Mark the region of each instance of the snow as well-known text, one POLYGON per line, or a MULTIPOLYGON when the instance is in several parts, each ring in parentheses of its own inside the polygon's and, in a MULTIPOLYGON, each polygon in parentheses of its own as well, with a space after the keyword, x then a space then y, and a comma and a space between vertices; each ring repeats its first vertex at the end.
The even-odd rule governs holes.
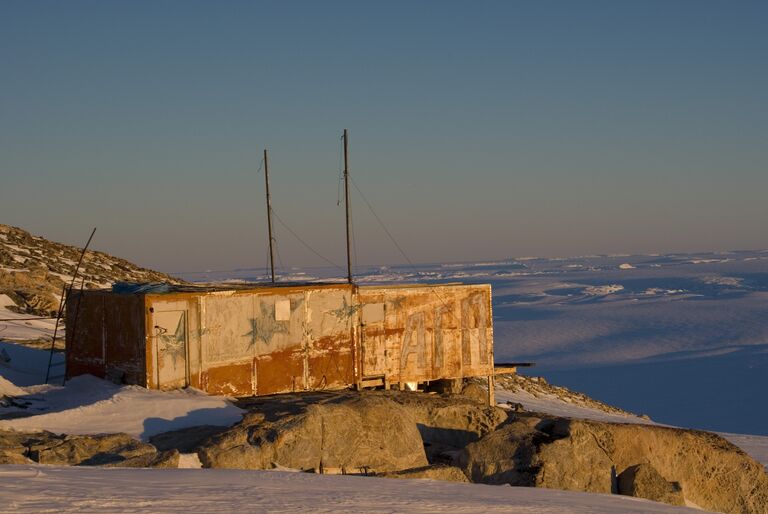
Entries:
POLYGON ((528 411, 544 413, 573 418, 589 419, 608 422, 623 423, 654 424, 649 420, 641 417, 616 413, 611 413, 597 409, 568 403, 553 395, 541 395, 535 396, 529 392, 520 390, 513 392, 497 388, 495 392, 496 402, 502 407, 507 407, 506 402, 519 403, 528 411))
POLYGON ((20 388, 0 375, 0 396, 15 396, 26 395, 27 393, 25 390, 20 388))
POLYGON ((64 283, 69 284, 71 283, 73 276, 71 275, 56 272, 50 271, 48 273, 53 276, 59 277, 64 283))
POLYGON ((4 309, 7 310, 7 307, 14 306, 15 306, 15 302, 8 296, 5 294, 0 294, 0 309, 4 309))
MULTIPOLYGON (((63 386, 43 384, 50 352, 11 343, 0 343, 0 350, 4 350, 12 359, 7 363, 0 362, 0 387, 11 392, 5 393, 31 405, 24 409, 14 407, 0 408, 0 414, 11 412, 25 414, 29 416, 0 421, 0 429, 31 430, 48 430, 56 433, 85 434, 122 432, 146 440, 155 434, 192 426, 205 425, 228 426, 240 421, 243 411, 233 405, 227 397, 211 396, 192 388, 166 392, 135 386, 120 385, 88 375, 73 378, 63 386)), ((62 353, 55 353, 56 362, 61 362, 62 353)))
POLYGON ((768 437, 752 435, 742 434, 720 433, 720 435, 739 447, 759 462, 768 468, 768 437))
POLYGON ((94 468, 19 465, 0 467, 0 513, 72 513, 76 512, 153 513, 204 512, 208 513, 253 512, 315 512, 324 513, 351 512, 384 513, 398 512, 421 513, 449 512, 456 514, 484 512, 525 513, 647 513, 654 514, 694 512, 693 510, 624 496, 583 493, 541 489, 417 480, 401 480, 358 476, 320 475, 274 471, 163 469, 94 468))
POLYGON ((21 340, 35 340, 49 338, 52 336, 56 320, 44 319, 43 318, 31 320, 26 319, 33 317, 27 314, 21 314, 10 310, 7 308, 16 305, 11 298, 4 294, 0 294, 0 318, 5 319, 19 319, 19 321, 4 321, 0 322, 0 340, 4 339, 21 340))
POLYGON ((112 433, 123 432, 146 441, 155 434, 192 426, 207 425, 229 426, 241 420, 243 411, 235 406, 225 397, 211 396, 191 388, 166 392, 146 389, 138 386, 121 386, 87 375, 71 379, 65 386, 51 386, 17 399, 31 401, 32 405, 24 411, 34 415, 26 417, 0 421, 0 429, 12 429, 22 431, 48 430, 55 433, 82 434, 112 433))
MULTIPOLYGON (((48 350, 33 348, 18 344, 0 341, 0 354, 5 353, 10 359, 7 363, 0 359, 0 375, 14 384, 21 387, 34 386, 44 383, 50 354, 48 350)), ((52 374, 61 373, 64 361, 63 353, 55 352, 52 361, 52 374)))
POLYGON ((658 295, 665 295, 684 294, 686 291, 679 289, 674 289, 652 288, 648 288, 642 293, 649 296, 658 295))

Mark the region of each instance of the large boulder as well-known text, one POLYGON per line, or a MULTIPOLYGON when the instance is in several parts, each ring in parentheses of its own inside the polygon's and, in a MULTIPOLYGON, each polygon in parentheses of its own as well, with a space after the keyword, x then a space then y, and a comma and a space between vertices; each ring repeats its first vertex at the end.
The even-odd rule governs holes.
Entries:
POLYGON ((427 452, 430 462, 452 462, 451 454, 457 453, 469 443, 477 441, 493 431, 509 418, 508 412, 498 407, 490 407, 484 402, 458 395, 444 396, 426 395, 414 392, 387 393, 390 398, 407 409, 416 422, 427 452))
POLYGON ((475 401, 487 404, 489 396, 488 395, 488 389, 475 382, 470 382, 463 387, 460 394, 475 401))
MULTIPOLYGON (((515 486, 541 486, 540 465, 538 458, 538 451, 543 444, 551 439, 550 435, 536 428, 543 420, 533 417, 524 417, 516 419, 484 437, 480 442, 469 444, 459 455, 458 462, 472 482, 484 483, 497 485, 508 484, 515 486)), ((597 492, 610 492, 610 478, 607 483, 607 489, 603 487, 593 488, 597 492)), ((575 490, 593 490, 581 484, 575 490)))
POLYGON ((0 449, 0 465, 7 464, 29 464, 34 462, 25 456, 23 452, 11 451, 4 449, 0 449))
MULTIPOLYGON (((277 467, 338 472, 384 472, 402 470, 437 463, 452 464, 456 454, 465 446, 491 432, 508 419, 508 412, 459 395, 440 395, 395 391, 367 391, 363 392, 340 392, 292 394, 242 400, 238 405, 249 411, 240 423, 199 443, 198 453, 204 466, 249 469, 268 469, 277 467)), ((164 450, 176 439, 169 434, 167 444, 154 440, 164 450)), ((194 440, 196 434, 188 434, 194 440)))
POLYGON ((7 430, 0 430, 0 464, 25 464, 31 462, 27 456, 27 446, 25 445, 28 434, 7 430))
POLYGON ((61 438, 44 441, 31 445, 29 449, 29 457, 33 460, 42 464, 79 465, 97 465, 112 464, 133 458, 156 453, 156 449, 152 445, 138 441, 125 433, 86 436, 74 435, 66 435, 61 438))
POLYGON ((618 476, 618 492, 623 495, 632 496, 675 505, 685 505, 684 497, 679 483, 667 481, 657 470, 650 465, 645 463, 629 467, 618 476))
MULTIPOLYGON (((120 467, 143 468, 178 468, 181 456, 179 450, 169 450, 160 452, 149 452, 129 457, 123 457, 122 455, 106 454, 102 454, 91 459, 90 458, 86 465, 98 465, 104 467, 120 467)), ((87 463, 80 463, 84 465, 87 463)))
POLYGON ((21 432, 2 430, 0 434, 0 464, 18 464, 34 462, 44 464, 67 465, 86 465, 110 467, 178 467, 179 452, 175 450, 160 452, 152 445, 137 440, 126 434, 76 435, 55 434, 50 432, 21 432))
POLYGON ((332 401, 309 404, 297 412, 285 414, 270 420, 263 414, 256 412, 245 416, 241 422, 230 429, 209 439, 197 452, 204 467, 220 468, 267 469, 278 467, 320 471, 329 470, 347 472, 385 472, 428 465, 421 438, 414 419, 407 409, 388 398, 377 395, 355 395, 332 401))
MULTIPOLYGON (((677 482, 681 488, 684 498, 703 508, 728 513, 768 513, 768 476, 762 466, 738 448, 721 437, 711 433, 647 425, 606 423, 594 421, 528 416, 521 416, 477 442, 467 446, 459 457, 460 464, 473 482, 504 483, 581 491, 608 493, 618 490, 617 475, 621 476, 627 469, 640 464, 648 464, 667 482, 677 482)), ((664 497, 669 503, 677 503, 673 495, 664 497)))
POLYGON ((565 427, 557 425, 563 421, 558 419, 551 427, 549 420, 537 425, 540 430, 549 431, 553 440, 539 447, 536 460, 539 470, 536 477, 536 486, 557 489, 609 493, 614 492, 614 478, 617 471, 611 456, 611 451, 614 446, 613 433, 609 430, 589 430, 581 424, 565 427))
POLYGON ((391 472, 380 473, 375 476, 387 478, 410 479, 421 479, 445 481, 468 483, 469 481, 463 471, 459 467, 442 464, 433 465, 391 472))

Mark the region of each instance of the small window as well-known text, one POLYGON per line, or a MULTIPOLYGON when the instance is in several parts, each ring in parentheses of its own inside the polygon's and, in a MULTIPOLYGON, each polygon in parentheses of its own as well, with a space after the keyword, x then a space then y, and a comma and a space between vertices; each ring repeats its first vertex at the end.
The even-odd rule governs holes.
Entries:
POLYGON ((277 300, 275 303, 275 317, 276 321, 290 321, 290 300, 286 299, 287 300, 277 300))

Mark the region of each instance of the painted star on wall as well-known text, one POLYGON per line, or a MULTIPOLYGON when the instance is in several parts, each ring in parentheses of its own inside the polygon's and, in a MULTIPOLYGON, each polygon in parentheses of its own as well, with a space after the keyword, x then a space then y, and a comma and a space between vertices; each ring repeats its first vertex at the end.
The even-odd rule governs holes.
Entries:
POLYGON ((251 330, 243 336, 250 337, 249 348, 254 347, 259 340, 269 344, 275 333, 289 333, 289 321, 277 321, 275 318, 275 309, 274 305, 260 303, 261 315, 257 318, 253 318, 249 320, 251 326, 251 330))
POLYGON ((161 344, 159 352, 163 357, 167 356, 171 357, 173 367, 176 369, 177 365, 177 359, 186 359, 186 323, 185 316, 182 314, 179 318, 177 325, 173 334, 169 334, 167 329, 159 326, 154 327, 159 331, 158 337, 161 344))
POLYGON ((349 305, 347 302, 346 297, 343 297, 343 303, 341 307, 336 309, 329 312, 340 321, 345 321, 350 318, 360 309, 361 305, 349 305))

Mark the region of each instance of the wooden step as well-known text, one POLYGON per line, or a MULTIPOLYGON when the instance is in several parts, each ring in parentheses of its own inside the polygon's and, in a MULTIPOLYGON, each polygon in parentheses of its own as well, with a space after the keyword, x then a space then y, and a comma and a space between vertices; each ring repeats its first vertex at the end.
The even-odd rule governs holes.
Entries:
POLYGON ((385 385, 384 376, 377 376, 375 377, 364 377, 361 381, 361 388, 378 387, 382 387, 385 385))

